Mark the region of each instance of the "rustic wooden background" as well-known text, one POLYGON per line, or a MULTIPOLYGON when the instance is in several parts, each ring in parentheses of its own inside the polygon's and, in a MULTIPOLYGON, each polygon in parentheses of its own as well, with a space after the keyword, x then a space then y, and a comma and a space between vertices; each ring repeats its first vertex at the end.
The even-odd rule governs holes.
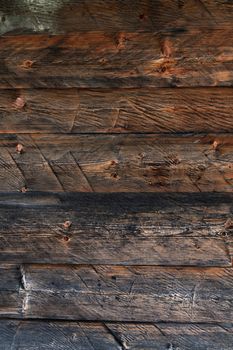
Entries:
POLYGON ((233 350, 233 191, 233 0, 0 0, 0 280, 0 350, 7 350, 211 350, 233 350))

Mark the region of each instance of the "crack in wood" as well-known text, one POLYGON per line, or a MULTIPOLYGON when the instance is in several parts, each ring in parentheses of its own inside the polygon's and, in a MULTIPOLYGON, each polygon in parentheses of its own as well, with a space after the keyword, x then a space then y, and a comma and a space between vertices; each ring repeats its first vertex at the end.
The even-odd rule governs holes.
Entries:
POLYGON ((25 270, 23 265, 20 265, 19 272, 20 270, 20 278, 19 283, 20 289, 25 290, 26 290, 26 275, 25 270))
POLYGON ((80 171, 80 172, 84 179, 86 184, 88 185, 90 192, 95 192, 91 184, 91 183, 85 173, 82 168, 79 164, 79 163, 76 159, 71 151, 69 152, 75 163, 80 171))
POLYGON ((30 135, 30 138, 32 142, 35 146, 45 163, 51 171, 51 172, 54 176, 57 182, 61 188, 62 191, 65 192, 66 192, 62 182, 60 180, 58 175, 57 175, 49 161, 48 161, 38 145, 37 144, 33 137, 33 135, 30 135))
POLYGON ((23 321, 17 321, 19 322, 16 329, 11 345, 10 350, 15 350, 19 348, 17 347, 16 349, 15 344, 15 343, 21 327, 23 325, 23 321))
POLYGON ((126 344, 121 341, 120 337, 116 335, 116 333, 109 328, 105 322, 103 324, 108 333, 110 333, 116 342, 119 347, 119 350, 128 350, 129 348, 126 344))

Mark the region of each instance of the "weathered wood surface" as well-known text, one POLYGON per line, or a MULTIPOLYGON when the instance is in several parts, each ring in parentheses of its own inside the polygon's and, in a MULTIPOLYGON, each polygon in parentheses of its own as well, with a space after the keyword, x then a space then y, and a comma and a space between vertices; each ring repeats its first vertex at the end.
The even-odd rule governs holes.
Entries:
POLYGON ((120 30, 126 31, 157 30, 165 30, 169 28, 186 26, 191 24, 196 26, 201 25, 208 26, 232 24, 233 12, 232 2, 223 0, 204 0, 200 1, 190 0, 183 1, 165 0, 155 0, 151 1, 141 0, 110 0, 106 1, 100 0, 77 1, 73 0, 58 0, 42 1, 36 0, 32 1, 24 0, 9 0, 1 2, 0 7, 1 19, 0 34, 21 34, 25 32, 40 33, 45 31, 54 34, 80 31, 103 30, 113 33, 120 30))
POLYGON ((230 350, 230 347, 233 342, 233 334, 231 326, 224 325, 194 324, 196 325, 168 324, 160 324, 104 323, 72 322, 38 321, 0 320, 0 331, 1 337, 0 350, 21 350, 25 349, 42 350, 72 350, 76 349, 89 350, 165 350, 173 349, 187 350, 230 350))
POLYGON ((12 279, 16 277, 18 282, 18 288, 12 292, 12 285, 8 290, 6 282, 1 288, 0 299, 0 313, 2 317, 34 318, 79 320, 128 321, 151 322, 163 321, 186 322, 193 322, 228 323, 232 322, 233 312, 232 304, 233 300, 232 292, 233 276, 233 268, 208 268, 188 267, 174 268, 170 267, 138 266, 79 265, 23 265, 16 275, 14 266, 12 269, 12 277, 9 268, 5 271, 12 279))
POLYGON ((233 342, 233 270, 232 266, 233 248, 233 120, 232 116, 233 102, 233 2, 225 0, 153 0, 86 0, 9 0, 0 2, 0 169, 0 350, 65 350, 72 349, 95 350, 231 350, 233 342))
POLYGON ((29 135, 1 134, 0 139, 0 192, 28 191, 113 192, 202 192, 215 191, 232 192, 233 176, 232 168, 233 156, 233 139, 231 134, 187 135, 155 135, 151 134, 143 135, 81 135, 33 134, 29 135))
POLYGON ((181 28, 171 29, 164 33, 159 31, 151 33, 136 33, 120 32, 113 34, 106 32, 93 32, 64 35, 31 35, 0 37, 0 88, 27 88, 31 87, 62 88, 74 87, 87 88, 105 88, 122 87, 127 88, 144 87, 203 86, 232 86, 233 80, 233 33, 232 24, 226 27, 208 28, 181 28))
POLYGON ((199 350, 205 350, 209 349, 214 350, 230 350, 233 342, 233 331, 232 326, 226 326, 199 324, 187 324, 183 325, 177 324, 165 324, 161 323, 157 324, 119 324, 107 323, 107 327, 111 330, 122 346, 121 350, 199 350))
POLYGON ((233 229, 233 194, 81 194, 39 194, 27 193, 25 194, 1 195, 0 202, 0 261, 11 263, 63 263, 141 265, 172 265, 231 266, 231 259, 228 243, 232 241, 233 229))
POLYGON ((109 90, 47 89, 3 90, 0 95, 0 133, 121 133, 144 132, 148 133, 203 132, 233 132, 233 88, 190 88, 168 89, 117 89, 109 90))
MULTIPOLYGON (((105 325, 100 323, 56 322, 30 321, 0 320, 0 327, 1 337, 0 350, 76 350, 124 350, 105 325)), ((220 333, 217 335, 221 336, 223 330, 219 329, 220 330, 215 330, 220 333)), ((231 336, 226 333, 226 337, 230 340, 231 336)), ((209 343, 212 339, 211 333, 209 336, 209 343)))

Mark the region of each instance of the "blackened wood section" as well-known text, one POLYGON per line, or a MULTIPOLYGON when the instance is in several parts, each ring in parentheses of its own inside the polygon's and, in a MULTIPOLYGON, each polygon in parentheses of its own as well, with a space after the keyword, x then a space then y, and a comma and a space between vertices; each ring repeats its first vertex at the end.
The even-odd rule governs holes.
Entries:
POLYGON ((1 134, 0 139, 0 191, 5 192, 24 191, 43 191, 98 192, 204 192, 212 191, 223 192, 232 192, 233 176, 232 170, 233 154, 233 134, 185 135, 155 135, 151 134, 143 135, 139 134, 135 135, 79 135, 33 134, 29 135, 1 134))
POLYGON ((233 341, 232 326, 222 325, 198 324, 189 325, 175 324, 156 324, 106 323, 71 322, 39 321, 0 320, 0 331, 1 337, 0 350, 13 349, 28 349, 39 350, 43 349, 50 350, 69 350, 73 349, 92 350, 157 350, 166 349, 195 350, 205 350, 208 348, 212 350, 229 350, 233 341))
POLYGON ((231 88, 205 88, 173 89, 169 89, 104 90, 48 89, 3 90, 0 95, 0 133, 122 133, 143 132, 158 133, 163 132, 167 133, 184 132, 233 132, 233 92, 231 88))
MULTIPOLYGON (((232 322, 233 311, 232 307, 233 295, 232 297, 233 272, 232 268, 201 268, 193 267, 171 268, 148 266, 130 266, 86 265, 32 265, 21 266, 21 281, 23 281, 19 294, 22 299, 21 309, 16 317, 30 318, 69 319, 69 320, 124 321, 155 322, 159 321, 192 322, 228 323, 232 322)), ((4 290, 4 286, 0 296, 1 314, 10 316, 5 306, 5 296, 8 292, 4 290)))
MULTIPOLYGON (((1 262, 0 269, 0 318, 5 317, 16 317, 22 315, 22 310, 24 303, 24 296, 20 293, 22 285, 22 275, 19 269, 15 266, 3 264, 1 262)), ((1 334, 0 337, 1 340, 1 334)))
POLYGON ((111 88, 116 87, 133 88, 137 87, 210 86, 231 86, 233 82, 232 46, 233 42, 233 30, 231 25, 226 27, 210 28, 193 28, 177 30, 171 29, 164 33, 159 31, 152 33, 137 33, 119 32, 114 35, 106 32, 94 32, 54 36, 44 35, 35 36, 31 35, 2 37, 0 41, 0 88, 27 88, 31 87, 62 88, 74 87, 89 88, 111 88))
POLYGON ((229 244, 232 239, 232 228, 233 198, 232 194, 119 194, 58 194, 50 195, 34 194, 29 192, 25 194, 1 195, 0 204, 0 261, 11 263, 59 263, 139 265, 169 265, 230 266, 231 260, 229 244))
POLYGON ((103 30, 113 33, 120 30, 127 31, 138 31, 147 30, 151 31, 160 30, 162 31, 168 28, 182 28, 190 24, 194 25, 215 26, 217 22, 219 25, 232 24, 233 10, 231 1, 217 0, 204 0, 200 1, 190 0, 183 1, 165 0, 155 0, 151 1, 141 0, 90 0, 86 1, 66 0, 52 0, 44 2, 37 0, 32 1, 20 0, 7 0, 0 3, 1 19, 1 27, 0 34, 21 34, 25 32, 40 33, 45 31, 52 34, 73 32, 80 31, 103 30))

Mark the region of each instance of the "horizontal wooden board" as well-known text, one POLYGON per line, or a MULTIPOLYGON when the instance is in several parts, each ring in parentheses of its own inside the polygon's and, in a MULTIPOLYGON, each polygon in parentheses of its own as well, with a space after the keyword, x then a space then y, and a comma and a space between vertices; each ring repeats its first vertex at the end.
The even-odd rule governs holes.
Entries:
POLYGON ((51 322, 29 321, 12 321, 0 320, 0 327, 1 337, 0 350, 27 350, 31 349, 36 350, 72 350, 76 349, 81 350, 124 350, 105 325, 100 323, 89 323, 67 322, 51 322))
MULTIPOLYGON (((16 291, 8 291, 5 284, 1 282, 0 305, 0 314, 3 316, 25 318, 39 318, 81 320, 135 321, 148 322, 166 321, 183 322, 226 322, 232 322, 233 312, 232 304, 233 300, 232 292, 233 276, 233 268, 203 268, 191 267, 171 268, 148 266, 130 266, 86 265, 33 265, 22 265, 18 279, 19 286, 16 291), (9 292, 13 295, 10 300, 9 292)), ((15 275, 14 267, 12 268, 13 279, 15 275)), ((8 268, 6 273, 11 274, 8 268)))
POLYGON ((105 90, 49 89, 3 90, 0 95, 0 133, 124 133, 140 132, 158 133, 163 132, 167 133, 182 132, 233 132, 233 88, 190 88, 168 89, 121 89, 105 90))
POLYGON ((232 194, 128 194, 63 194, 49 195, 30 192, 26 194, 1 195, 0 202, 0 261, 11 263, 66 263, 140 265, 188 265, 211 266, 231 266, 231 257, 228 243, 232 241, 233 198, 232 194))
POLYGON ((77 349, 88 350, 157 350, 165 349, 194 350, 205 350, 208 348, 212 350, 230 350, 233 340, 232 326, 220 325, 196 324, 159 324, 103 323, 73 322, 39 321, 0 320, 0 331, 1 337, 0 350, 10 349, 15 350, 31 349, 36 350, 50 350, 54 349, 65 350, 77 349))
POLYGON ((233 158, 233 139, 232 134, 190 135, 155 135, 151 134, 123 135, 81 135, 33 134, 29 135, 1 134, 0 139, 0 191, 5 192, 24 191, 41 191, 98 192, 200 192, 216 191, 232 192, 233 178, 232 166, 233 158))
POLYGON ((186 26, 191 23, 196 26, 200 25, 213 26, 217 23, 222 24, 231 23, 233 15, 233 10, 231 1, 217 0, 204 0, 200 1, 190 0, 183 1, 163 0, 155 0, 151 1, 141 0, 94 0, 90 1, 60 0, 52 0, 44 2, 37 0, 31 1, 7 0, 0 3, 1 21, 0 34, 21 34, 24 32, 40 33, 45 31, 52 34, 74 32, 79 31, 102 30, 109 32, 123 31, 162 30, 176 26, 186 26))
POLYGON ((1 263, 0 266, 0 321, 2 317, 15 317, 22 314, 22 309, 24 301, 24 296, 20 292, 20 287, 22 286, 21 281, 22 275, 18 267, 10 265, 6 265, 1 263))
POLYGON ((111 323, 106 326, 111 330, 122 346, 121 350, 159 350, 163 349, 170 350, 205 350, 209 349, 214 350, 230 350, 233 342, 233 330, 231 325, 227 326, 225 325, 187 324, 152 324, 149 325, 145 324, 113 324, 111 323))
POLYGON ((64 35, 41 35, 35 36, 31 35, 2 37, 0 41, 0 88, 57 88, 79 87, 84 88, 111 88, 116 87, 133 88, 138 87, 211 86, 232 86, 233 80, 233 30, 231 25, 225 27, 211 28, 174 28, 164 32, 156 31, 152 33, 136 33, 120 32, 113 34, 106 32, 93 32, 64 35))

